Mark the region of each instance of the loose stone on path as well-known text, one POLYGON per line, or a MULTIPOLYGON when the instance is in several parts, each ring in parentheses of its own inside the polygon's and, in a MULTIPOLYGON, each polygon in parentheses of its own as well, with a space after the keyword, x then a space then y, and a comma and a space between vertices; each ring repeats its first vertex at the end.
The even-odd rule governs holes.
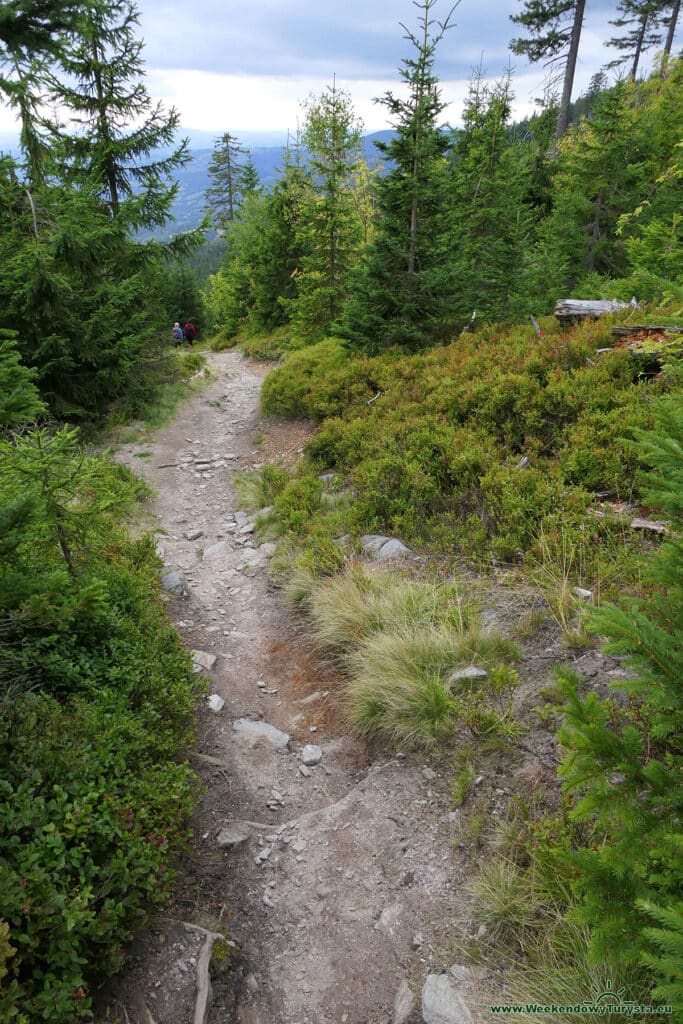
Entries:
POLYGON ((248 740, 253 744, 262 740, 277 750, 285 750, 289 744, 290 736, 266 722, 247 719, 239 719, 233 723, 233 730, 248 740))

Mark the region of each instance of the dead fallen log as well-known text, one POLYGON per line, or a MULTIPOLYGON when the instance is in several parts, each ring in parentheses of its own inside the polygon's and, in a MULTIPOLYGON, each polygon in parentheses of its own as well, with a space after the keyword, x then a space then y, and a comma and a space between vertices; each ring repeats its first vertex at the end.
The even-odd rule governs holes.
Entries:
POLYGON ((595 300, 561 299, 556 304, 554 312, 555 317, 561 322, 573 323, 585 319, 594 319, 629 307, 630 304, 615 300, 595 300))
POLYGON ((611 328, 611 335, 615 337, 625 337, 642 334, 651 335, 655 335, 667 333, 683 333, 683 327, 642 325, 632 325, 630 326, 620 326, 611 328))

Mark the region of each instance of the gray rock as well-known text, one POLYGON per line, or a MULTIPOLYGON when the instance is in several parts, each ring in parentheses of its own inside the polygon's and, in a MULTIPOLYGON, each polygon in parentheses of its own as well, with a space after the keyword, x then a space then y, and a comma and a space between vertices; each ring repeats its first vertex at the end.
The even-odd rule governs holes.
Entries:
POLYGON ((255 527, 253 523, 248 523, 245 525, 240 527, 239 530, 240 535, 244 535, 253 534, 255 527))
POLYGON ((180 596, 187 596, 188 590, 184 576, 178 572, 172 572, 162 576, 161 583, 165 592, 180 596))
POLYGON ((203 530, 199 529, 188 531, 185 534, 185 538, 189 541, 193 541, 198 539, 203 536, 203 530))
POLYGON ((320 691, 316 691, 304 698, 299 699, 299 700, 295 702, 301 706, 307 706, 318 702, 323 698, 323 694, 320 691))
POLYGON ((253 745, 261 741, 265 742, 276 750, 285 750, 289 743, 290 736, 266 722, 246 719, 239 719, 232 724, 234 730, 249 741, 253 745))
POLYGON ((215 654, 199 650, 190 650, 194 671, 197 672, 203 669, 210 671, 215 665, 217 658, 215 654))
POLYGON ((482 681, 488 678, 488 672, 483 668, 472 665, 453 671, 449 677, 448 681, 450 685, 460 682, 475 681, 482 681))
POLYGON ((219 847, 232 848, 242 844, 250 838, 251 832, 249 828, 245 823, 239 822, 234 822, 229 825, 223 827, 219 832, 216 838, 216 842, 219 847))
POLYGON ((332 482, 335 478, 335 473, 324 473, 319 476, 319 478, 323 483, 328 484, 332 482))
POLYGON ((217 557, 222 557, 229 553, 230 547, 229 543, 225 541, 221 541, 204 549, 203 556, 203 560, 210 560, 217 557))
POLYGON ((225 702, 219 694, 211 694, 207 699, 208 708, 215 713, 219 713, 223 709, 225 702))
POLYGON ((382 562, 408 557, 413 552, 398 539, 391 539, 381 547, 377 555, 378 560, 382 562))
POLYGON ((321 762, 323 754, 322 748, 320 746, 312 744, 308 744, 304 746, 301 755, 302 764, 309 767, 317 765, 321 762))
POLYGON ((592 601, 593 595, 593 591, 577 586, 573 588, 573 593, 580 599, 588 602, 592 601))
POLYGON ((472 1024, 473 1018, 468 1006, 458 990, 458 984, 455 978, 446 974, 429 974, 422 991, 422 1012, 424 1024, 472 1024))
POLYGON ((361 548, 366 554, 377 555, 381 548, 392 538, 376 535, 363 535, 360 539, 361 548))
POLYGON ((667 533, 667 526, 663 523, 640 517, 635 517, 631 523, 631 529, 657 533, 661 535, 667 533))
POLYGON ((311 771, 306 765, 302 764, 299 767, 299 772, 302 776, 307 778, 311 777, 313 773, 311 771))
POLYGON ((417 1001, 415 996, 405 980, 402 980, 395 997, 393 1007, 392 1024, 405 1024, 413 1014, 417 1001))
POLYGON ((461 985, 467 984, 475 980, 475 975, 472 969, 463 965, 453 964, 449 969, 449 973, 456 982, 461 985))
POLYGON ((238 527, 243 527, 247 525, 248 521, 248 517, 245 512, 240 511, 234 512, 234 518, 236 523, 238 527))

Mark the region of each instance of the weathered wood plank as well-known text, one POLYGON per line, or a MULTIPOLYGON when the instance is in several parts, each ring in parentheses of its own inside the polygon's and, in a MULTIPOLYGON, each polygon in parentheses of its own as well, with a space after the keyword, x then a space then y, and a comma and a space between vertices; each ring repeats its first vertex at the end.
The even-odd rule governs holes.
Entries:
POLYGON ((588 318, 597 318, 622 309, 629 308, 629 304, 616 300, 595 300, 561 299, 556 304, 554 312, 555 317, 560 320, 578 320, 588 318))
POLYGON ((643 325, 632 325, 628 326, 611 327, 611 335, 615 337, 623 337, 642 333, 651 334, 674 333, 683 333, 683 327, 643 325))

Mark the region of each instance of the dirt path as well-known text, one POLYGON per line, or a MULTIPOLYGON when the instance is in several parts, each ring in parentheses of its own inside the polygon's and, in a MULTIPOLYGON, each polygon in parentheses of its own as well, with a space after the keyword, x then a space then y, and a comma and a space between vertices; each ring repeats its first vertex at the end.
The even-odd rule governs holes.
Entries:
MULTIPOLYGON (((210 692, 226 702, 220 712, 200 712, 197 769, 206 788, 193 824, 194 840, 168 919, 157 921, 137 946, 123 987, 116 994, 131 1021, 147 1022, 143 999, 157 1024, 188 1024, 193 1018, 196 967, 202 937, 183 928, 183 920, 211 928, 225 921, 240 950, 223 980, 214 983, 211 1024, 384 1024, 423 1020, 417 1004, 426 975, 463 961, 451 944, 454 932, 470 928, 467 898, 460 891, 467 858, 457 849, 457 813, 449 803, 440 771, 398 755, 373 755, 336 725, 334 682, 306 653, 294 621, 266 576, 269 546, 256 547, 249 522, 238 512, 231 480, 234 465, 258 462, 260 370, 233 352, 210 356, 217 378, 182 409, 175 422, 146 443, 122 446, 118 457, 139 472, 158 492, 153 504, 167 573, 181 572, 188 588, 185 598, 171 598, 171 616, 189 648, 205 653, 210 692), (285 747, 234 729, 236 721, 270 724, 290 737, 285 747), (411 1013, 394 1008, 400 984, 407 983, 418 998, 411 1013), (301 763, 305 744, 321 747, 321 763, 307 767, 301 763)), ((487 1002, 469 975, 463 991, 475 1019, 488 1019, 487 1002)), ((298 443, 295 428, 286 428, 279 447, 298 443)), ((483 987, 500 990, 500 979, 480 977, 483 987)), ((278 449, 270 436, 265 448, 278 449)))

